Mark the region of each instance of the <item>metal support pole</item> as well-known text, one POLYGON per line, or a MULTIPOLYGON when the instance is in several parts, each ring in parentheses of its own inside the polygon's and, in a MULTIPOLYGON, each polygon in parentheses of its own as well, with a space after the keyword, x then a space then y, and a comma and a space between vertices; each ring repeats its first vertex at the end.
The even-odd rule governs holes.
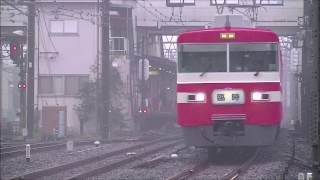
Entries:
POLYGON ((305 33, 303 44, 302 61, 302 94, 301 94, 304 98, 302 102, 302 127, 303 131, 307 136, 310 143, 311 137, 311 121, 312 110, 311 106, 312 102, 312 81, 311 74, 313 66, 313 63, 310 54, 311 54, 311 50, 310 43, 312 40, 311 36, 310 23, 310 8, 311 8, 308 0, 304 0, 304 25, 303 30, 305 33))
POLYGON ((102 125, 100 120, 101 120, 100 116, 101 116, 100 112, 101 110, 100 106, 101 104, 100 97, 99 99, 101 93, 100 84, 101 79, 100 74, 100 19, 100 10, 101 6, 100 4, 100 0, 97 0, 96 8, 97 14, 96 20, 97 20, 96 26, 97 30, 97 39, 96 37, 97 45, 97 52, 96 56, 97 60, 96 75, 96 108, 97 126, 96 128, 97 132, 102 132, 102 130, 101 125, 102 125))
POLYGON ((142 73, 141 84, 141 107, 142 111, 144 110, 146 105, 145 102, 145 80, 144 73, 145 75, 144 69, 145 71, 144 67, 146 54, 145 49, 146 49, 145 44, 145 36, 142 36, 142 54, 143 52, 142 57, 142 65, 141 69, 142 71, 141 75, 142 73))
POLYGON ((28 6, 28 34, 27 38, 28 46, 28 52, 27 57, 28 55, 27 72, 27 121, 28 137, 31 138, 33 137, 34 116, 34 62, 35 56, 34 52, 35 48, 35 13, 36 15, 35 6, 35 0, 31 0, 29 5, 28 6))
POLYGON ((312 29, 312 38, 314 42, 313 41, 312 52, 312 58, 314 62, 315 71, 313 77, 315 84, 315 91, 314 104, 313 102, 314 107, 313 124, 312 123, 313 129, 312 145, 313 157, 314 160, 313 165, 313 179, 320 179, 320 98, 320 92, 319 94, 320 88, 320 57, 319 53, 320 47, 319 48, 320 42, 320 37, 319 26, 320 12, 319 14, 320 9, 320 5, 319 1, 315 1, 311 2, 310 0, 310 3, 314 3, 310 6, 312 7, 310 21, 311 19, 312 29))
POLYGON ((109 13, 109 0, 103 0, 101 4, 102 6, 102 64, 101 62, 102 68, 102 78, 101 87, 102 89, 100 98, 102 103, 101 108, 102 106, 100 119, 102 131, 101 129, 101 135, 103 139, 107 139, 109 136, 109 119, 110 103, 111 105, 110 98, 110 67, 109 46, 109 28, 110 24, 109 13))
MULTIPOLYGON (((2 115, 2 90, 3 88, 0 88, 0 121, 1 127, 3 127, 2 122, 3 124, 2 115)), ((0 86, 2 87, 2 59, 3 61, 2 54, 2 44, 0 44, 1 47, 0 48, 1 53, 0 54, 1 55, 0 60, 0 86)))
MULTIPOLYGON (((27 107, 26 100, 26 89, 22 88, 20 88, 20 112, 19 116, 21 125, 20 123, 21 130, 22 129, 27 128, 26 119, 26 105, 27 107)), ((20 74, 20 82, 26 83, 26 67, 25 62, 26 62, 24 58, 22 56, 22 60, 20 64, 19 65, 20 71, 19 76, 20 74)))

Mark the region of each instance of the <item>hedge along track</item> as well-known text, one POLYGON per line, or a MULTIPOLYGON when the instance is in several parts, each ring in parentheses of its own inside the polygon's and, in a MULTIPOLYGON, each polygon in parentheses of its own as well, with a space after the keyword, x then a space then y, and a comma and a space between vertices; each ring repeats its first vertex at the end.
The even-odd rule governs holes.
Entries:
MULTIPOLYGON (((120 155, 123 153, 134 150, 147 147, 158 143, 170 141, 175 141, 175 142, 165 146, 166 147, 162 147, 155 149, 151 152, 147 151, 149 152, 149 154, 155 153, 169 147, 174 146, 179 142, 176 141, 182 138, 178 137, 173 137, 171 138, 166 138, 155 140, 141 144, 136 145, 126 148, 121 149, 116 151, 109 152, 96 156, 77 161, 56 166, 36 171, 22 175, 10 178, 11 179, 29 179, 31 180, 39 178, 56 174, 72 169, 80 167, 87 164, 94 163, 113 156, 120 155)), ((126 159, 126 163, 143 157, 147 155, 144 152, 143 154, 134 156, 135 157, 127 158, 131 160, 126 159)), ((87 172, 83 174, 79 174, 78 176, 72 178, 88 177, 92 176, 90 172, 87 172)), ((122 165, 121 164, 116 166, 119 167, 122 165)), ((96 171, 94 175, 97 175, 96 171)))

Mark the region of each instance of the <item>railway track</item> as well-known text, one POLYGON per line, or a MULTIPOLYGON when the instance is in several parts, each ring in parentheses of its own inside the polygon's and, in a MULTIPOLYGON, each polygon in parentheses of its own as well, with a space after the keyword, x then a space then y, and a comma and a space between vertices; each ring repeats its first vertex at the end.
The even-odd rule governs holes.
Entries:
POLYGON ((210 166, 210 163, 208 161, 204 161, 206 162, 203 162, 199 164, 198 164, 192 168, 191 169, 187 169, 177 174, 172 177, 171 177, 166 180, 183 180, 188 178, 192 178, 190 177, 193 176, 201 172, 206 169, 210 166))
MULTIPOLYGON (((239 178, 252 164, 256 158, 257 158, 260 151, 260 149, 256 149, 255 152, 244 161, 236 168, 235 168, 230 172, 221 177, 218 178, 221 180, 235 180, 239 178)), ((205 170, 211 167, 211 163, 209 161, 205 161, 201 163, 200 163, 189 169, 187 169, 167 179, 168 180, 180 180, 191 179, 191 177, 195 176, 205 170)))
MULTIPOLYGON (((66 143, 65 141, 63 142, 59 142, 43 143, 31 144, 31 152, 34 153, 42 152, 60 149, 66 147, 66 143)), ((21 155, 25 155, 25 144, 23 145, 21 145, 9 147, 0 148, 0 157, 3 158, 15 157, 21 155)), ((144 141, 146 140, 132 139, 122 139, 124 140, 117 139, 119 140, 102 141, 102 143, 106 143, 104 144, 111 143, 129 142, 133 142, 144 141)), ((84 140, 80 141, 76 141, 74 145, 76 146, 80 146, 93 144, 93 141, 95 140, 84 140)))
POLYGON ((128 163, 144 157, 151 154, 156 153, 164 149, 177 145, 178 141, 180 141, 178 137, 172 137, 174 138, 169 138, 154 140, 150 142, 147 142, 118 150, 102 154, 101 155, 88 158, 81 160, 52 167, 45 169, 43 169, 22 175, 10 178, 8 179, 37 179, 42 177, 49 176, 61 173, 70 170, 74 169, 90 164, 106 159, 110 157, 120 155, 124 153, 139 149, 146 148, 149 146, 154 145, 158 143, 171 142, 171 143, 165 145, 145 152, 113 163, 81 173, 67 179, 82 179, 110 171, 111 170, 119 167, 128 163))
POLYGON ((152 168, 160 164, 160 163, 167 162, 170 160, 169 158, 162 156, 158 157, 157 157, 148 161, 141 163, 133 167, 134 168, 152 168))
MULTIPOLYGON (((23 144, 20 144, 12 145, 5 147, 1 147, 0 150, 1 153, 7 152, 20 150, 24 148, 25 148, 25 144, 29 144, 27 143, 23 144)), ((34 148, 42 147, 51 145, 55 145, 63 142, 51 142, 49 143, 40 143, 30 144, 31 147, 34 148)))

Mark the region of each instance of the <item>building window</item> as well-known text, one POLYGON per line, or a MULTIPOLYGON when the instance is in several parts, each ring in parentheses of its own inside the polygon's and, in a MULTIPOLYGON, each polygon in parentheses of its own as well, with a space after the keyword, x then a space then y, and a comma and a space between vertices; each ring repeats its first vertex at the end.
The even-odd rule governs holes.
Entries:
POLYGON ((42 94, 51 94, 55 93, 53 91, 53 77, 51 76, 41 76, 43 77, 39 77, 39 93, 42 94))
POLYGON ((47 75, 45 76, 40 76, 39 79, 39 94, 48 96, 52 95, 59 96, 78 96, 80 92, 80 91, 89 80, 89 76, 87 75, 59 75, 51 76, 47 75))
POLYGON ((49 32, 54 33, 63 33, 63 21, 51 21, 50 24, 51 29, 50 29, 51 31, 49 32))
POLYGON ((88 81, 88 77, 86 76, 66 76, 65 79, 65 95, 78 95, 80 91, 88 81))
POLYGON ((77 34, 78 32, 78 22, 75 20, 54 20, 50 21, 50 33, 53 34, 77 34))
POLYGON ((55 76, 57 77, 53 77, 53 92, 57 95, 62 95, 64 94, 64 90, 63 87, 64 89, 63 82, 63 76, 55 76))
POLYGON ((78 26, 77 21, 73 20, 65 20, 64 23, 64 32, 67 33, 78 33, 78 26))

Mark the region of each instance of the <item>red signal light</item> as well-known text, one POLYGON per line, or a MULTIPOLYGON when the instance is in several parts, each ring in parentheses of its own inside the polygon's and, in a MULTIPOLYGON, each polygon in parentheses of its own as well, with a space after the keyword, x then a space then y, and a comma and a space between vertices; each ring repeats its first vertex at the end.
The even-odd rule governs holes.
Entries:
POLYGON ((11 42, 10 45, 10 59, 12 59, 14 64, 19 64, 22 59, 23 50, 22 49, 22 44, 21 44, 17 42, 11 42))
POLYGON ((18 86, 18 88, 23 88, 24 89, 28 86, 24 83, 19 83, 18 86))
POLYGON ((17 51, 17 44, 13 43, 11 43, 10 46, 10 52, 14 53, 15 52, 17 51))

